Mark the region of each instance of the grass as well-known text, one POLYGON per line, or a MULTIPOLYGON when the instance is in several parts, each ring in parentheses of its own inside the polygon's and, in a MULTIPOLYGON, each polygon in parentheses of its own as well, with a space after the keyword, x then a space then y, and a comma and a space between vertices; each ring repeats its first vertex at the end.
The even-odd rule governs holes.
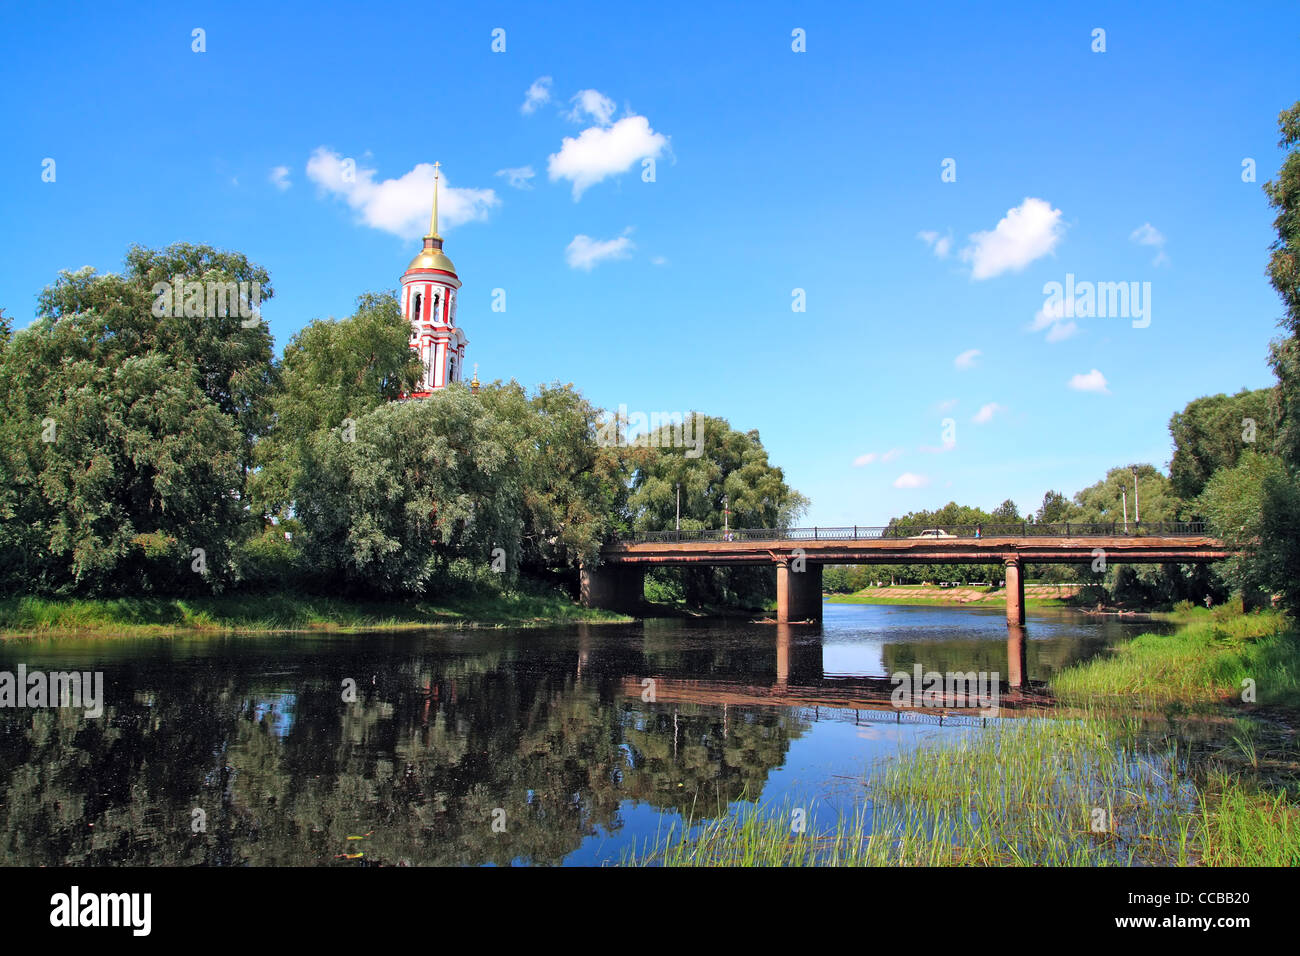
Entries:
POLYGON ((1118 698, 1149 705, 1176 702, 1191 705, 1242 701, 1243 692, 1253 683, 1256 704, 1295 707, 1300 701, 1300 632, 1289 626, 1285 618, 1276 612, 1232 614, 1201 609, 1182 616, 1179 629, 1168 635, 1144 634, 1114 648, 1109 654, 1065 671, 1053 681, 1053 690, 1064 702, 1118 698))
POLYGON ((671 866, 734 865, 1037 865, 1060 866, 1133 865, 1300 866, 1300 757, 1291 731, 1259 720, 1241 700, 1241 681, 1254 679, 1259 702, 1291 714, 1299 698, 1300 637, 1283 616, 1270 612, 1247 615, 1227 610, 1182 612, 1182 627, 1170 636, 1143 635, 1102 658, 1068 669, 1053 686, 1070 704, 1070 719, 1004 721, 985 731, 968 733, 952 745, 930 744, 874 766, 866 776, 860 807, 831 828, 792 833, 789 808, 753 808, 667 833, 628 857, 629 864, 671 866), (1167 715, 1184 707, 1209 707, 1221 746, 1190 745, 1197 735, 1154 730, 1133 702, 1163 704, 1167 715))
POLYGON ((631 618, 605 611, 580 607, 560 593, 506 592, 498 595, 465 596, 438 601, 364 601, 290 594, 176 598, 59 599, 24 597, 0 599, 0 637, 64 634, 144 635, 196 631, 256 632, 397 630, 447 626, 504 625, 518 626, 585 621, 592 622, 625 621, 631 618))
POLYGON ((1004 724, 989 733, 967 736, 955 746, 930 745, 877 766, 866 779, 863 803, 833 827, 819 830, 811 820, 804 833, 792 833, 790 809, 752 809, 671 832, 626 857, 629 864, 667 866, 780 866, 1015 865, 1050 866, 1147 865, 1300 866, 1300 804, 1292 793, 1265 789, 1221 769, 1198 785, 1181 748, 1141 742, 1131 722, 1095 715, 1071 721, 1004 724))

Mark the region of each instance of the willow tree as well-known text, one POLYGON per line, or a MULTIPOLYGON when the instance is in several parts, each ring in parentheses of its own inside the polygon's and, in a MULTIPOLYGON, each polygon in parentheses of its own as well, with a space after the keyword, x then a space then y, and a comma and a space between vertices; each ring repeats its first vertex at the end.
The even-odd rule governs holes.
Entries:
POLYGON ((262 300, 272 295, 266 272, 242 256, 202 246, 176 245, 160 252, 132 247, 122 274, 99 274, 90 268, 65 273, 39 296, 39 316, 31 326, 13 335, 0 354, 0 576, 9 590, 103 592, 210 589, 229 580, 231 549, 246 532, 245 484, 254 444, 266 425, 269 393, 273 386, 270 337, 264 323, 235 315, 156 314, 157 284, 177 280, 260 285, 262 300))
MULTIPOLYGON (((783 470, 771 464, 757 430, 738 432, 724 419, 694 413, 687 425, 666 425, 648 434, 627 436, 625 440, 645 453, 633 474, 628 505, 636 531, 671 530, 676 527, 679 489, 682 530, 737 528, 786 528, 795 524, 808 507, 808 499, 787 484, 783 470)), ((775 596, 774 576, 770 568, 691 568, 655 573, 669 586, 679 586, 686 601, 693 604, 726 603, 758 604, 775 596)))

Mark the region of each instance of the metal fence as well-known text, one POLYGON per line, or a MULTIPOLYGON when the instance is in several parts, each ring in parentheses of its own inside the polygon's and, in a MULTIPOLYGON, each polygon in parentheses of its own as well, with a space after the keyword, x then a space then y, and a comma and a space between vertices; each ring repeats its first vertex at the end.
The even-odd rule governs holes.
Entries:
POLYGON ((917 540, 976 540, 984 538, 1029 537, 1062 538, 1097 536, 1163 537, 1200 536, 1207 534, 1203 522, 1177 522, 1043 523, 1021 522, 980 525, 934 526, 894 524, 882 527, 858 526, 773 529, 750 529, 746 528, 645 531, 617 537, 616 542, 624 543, 715 541, 862 541, 908 539, 917 540))

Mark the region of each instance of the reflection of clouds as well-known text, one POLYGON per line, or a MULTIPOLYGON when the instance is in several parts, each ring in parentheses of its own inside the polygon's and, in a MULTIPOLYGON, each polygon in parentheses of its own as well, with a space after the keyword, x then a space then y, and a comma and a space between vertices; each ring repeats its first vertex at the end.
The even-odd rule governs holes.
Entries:
POLYGON ((902 738, 898 728, 885 725, 867 725, 858 728, 857 736, 864 740, 880 742, 899 742, 902 738))
POLYGON ((251 703, 254 723, 266 726, 269 733, 277 738, 282 739, 287 736, 294 723, 294 711, 298 695, 291 693, 283 693, 255 699, 251 703))

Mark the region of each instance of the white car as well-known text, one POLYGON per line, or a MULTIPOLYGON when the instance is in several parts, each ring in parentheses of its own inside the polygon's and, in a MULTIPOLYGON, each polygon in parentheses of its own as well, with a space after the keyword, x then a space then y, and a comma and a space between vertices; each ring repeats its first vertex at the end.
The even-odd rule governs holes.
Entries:
POLYGON ((910 537, 917 539, 946 539, 955 538, 956 535, 946 533, 941 529, 927 529, 918 534, 910 537))

